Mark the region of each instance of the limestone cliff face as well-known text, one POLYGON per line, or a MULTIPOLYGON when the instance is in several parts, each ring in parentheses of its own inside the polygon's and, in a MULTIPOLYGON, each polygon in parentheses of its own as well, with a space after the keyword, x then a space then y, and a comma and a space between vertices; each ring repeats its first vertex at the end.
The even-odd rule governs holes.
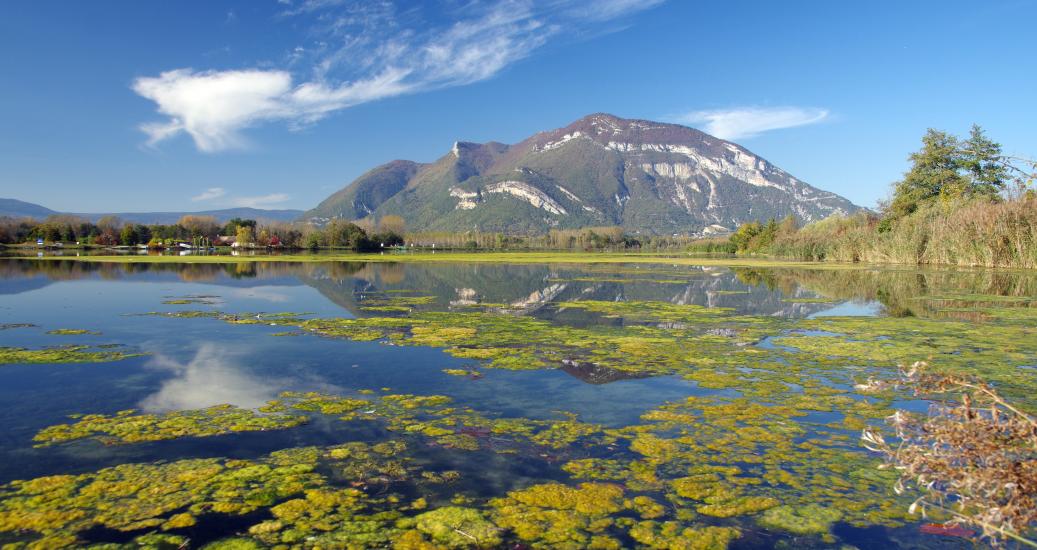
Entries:
POLYGON ((373 169, 304 216, 318 224, 335 217, 351 219, 392 214, 403 216, 412 230, 537 232, 552 228, 575 228, 583 226, 621 225, 632 231, 651 233, 707 233, 733 229, 741 222, 792 215, 803 221, 813 221, 837 213, 849 213, 860 209, 842 197, 810 186, 740 146, 684 126, 594 114, 556 130, 539 133, 515 145, 456 142, 445 156, 428 165, 398 161, 373 169))

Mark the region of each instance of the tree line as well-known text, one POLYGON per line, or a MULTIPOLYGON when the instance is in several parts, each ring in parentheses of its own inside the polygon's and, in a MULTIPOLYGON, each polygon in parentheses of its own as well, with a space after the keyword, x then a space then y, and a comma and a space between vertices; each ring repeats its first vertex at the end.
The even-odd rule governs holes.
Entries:
POLYGON ((575 250, 598 251, 637 250, 683 250, 696 240, 692 235, 632 235, 619 226, 588 227, 576 229, 553 229, 543 234, 509 235, 498 232, 407 232, 405 220, 399 216, 385 216, 377 220, 366 219, 351 221, 335 219, 319 227, 304 223, 259 223, 255 220, 235 218, 221 224, 212 216, 185 215, 174 224, 142 224, 123 221, 110 215, 95 222, 69 215, 53 215, 43 220, 0 218, 0 244, 33 244, 40 238, 47 244, 79 245, 84 247, 129 246, 145 245, 157 249, 175 246, 179 243, 216 246, 229 244, 231 236, 239 246, 257 248, 379 250, 390 247, 406 246, 418 248, 464 250, 575 250))
POLYGON ((40 238, 47 244, 90 246, 125 246, 146 245, 158 248, 175 245, 180 242, 196 242, 201 240, 216 243, 221 236, 232 237, 244 244, 255 246, 287 246, 302 239, 302 232, 290 224, 271 224, 260 227, 256 220, 235 218, 221 224, 214 216, 184 215, 174 224, 143 224, 124 221, 114 216, 101 217, 96 223, 79 217, 68 215, 52 215, 42 220, 5 218, 0 218, 0 243, 5 244, 35 243, 40 238))

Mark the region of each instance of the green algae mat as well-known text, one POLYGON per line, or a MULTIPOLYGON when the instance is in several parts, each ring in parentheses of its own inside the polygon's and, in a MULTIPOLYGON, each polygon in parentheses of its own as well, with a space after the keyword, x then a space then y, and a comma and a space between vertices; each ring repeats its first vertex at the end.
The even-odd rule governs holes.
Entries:
POLYGON ((643 261, 614 262, 506 263, 483 261, 178 263, 0 260, 0 394, 7 405, 0 414, 0 544, 5 548, 954 548, 976 545, 967 532, 921 528, 944 519, 909 514, 913 495, 893 492, 896 475, 859 444, 861 431, 899 410, 925 412, 927 400, 898 390, 868 391, 897 376, 897 365, 925 359, 938 371, 981 377, 1026 411, 1037 411, 1037 273, 887 269, 805 269, 799 266, 643 261))

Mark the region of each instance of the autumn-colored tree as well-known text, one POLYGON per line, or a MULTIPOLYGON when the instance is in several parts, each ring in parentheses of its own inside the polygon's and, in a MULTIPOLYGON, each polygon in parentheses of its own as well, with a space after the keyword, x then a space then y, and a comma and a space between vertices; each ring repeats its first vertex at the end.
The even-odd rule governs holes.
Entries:
POLYGON ((253 228, 248 225, 238 225, 236 231, 236 241, 239 246, 244 247, 250 246, 255 244, 255 238, 253 228))
POLYGON ((215 236, 220 226, 214 216, 184 215, 178 220, 177 224, 185 228, 190 236, 201 236, 210 237, 215 236))
POLYGON ((379 220, 377 228, 379 233, 393 233, 402 235, 406 229, 406 222, 401 216, 395 215, 385 215, 379 220))

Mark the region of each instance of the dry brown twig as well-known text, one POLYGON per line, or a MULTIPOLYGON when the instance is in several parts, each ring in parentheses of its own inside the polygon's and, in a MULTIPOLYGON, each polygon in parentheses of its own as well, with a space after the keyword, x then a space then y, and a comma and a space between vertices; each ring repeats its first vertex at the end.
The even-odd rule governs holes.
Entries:
POLYGON ((884 389, 894 386, 909 389, 918 397, 932 400, 928 415, 914 414, 899 410, 887 419, 896 434, 891 443, 876 429, 866 428, 861 438, 866 448, 883 456, 887 467, 895 468, 901 475, 894 488, 899 495, 912 486, 923 494, 909 507, 909 512, 925 515, 928 508, 942 510, 951 517, 950 524, 975 526, 995 546, 1010 540, 1037 548, 1037 543, 1029 537, 1037 523, 1037 420, 1004 400, 991 386, 967 377, 929 372, 927 363, 919 362, 908 368, 901 368, 899 380, 883 383, 872 381, 856 387, 863 391, 884 389))

